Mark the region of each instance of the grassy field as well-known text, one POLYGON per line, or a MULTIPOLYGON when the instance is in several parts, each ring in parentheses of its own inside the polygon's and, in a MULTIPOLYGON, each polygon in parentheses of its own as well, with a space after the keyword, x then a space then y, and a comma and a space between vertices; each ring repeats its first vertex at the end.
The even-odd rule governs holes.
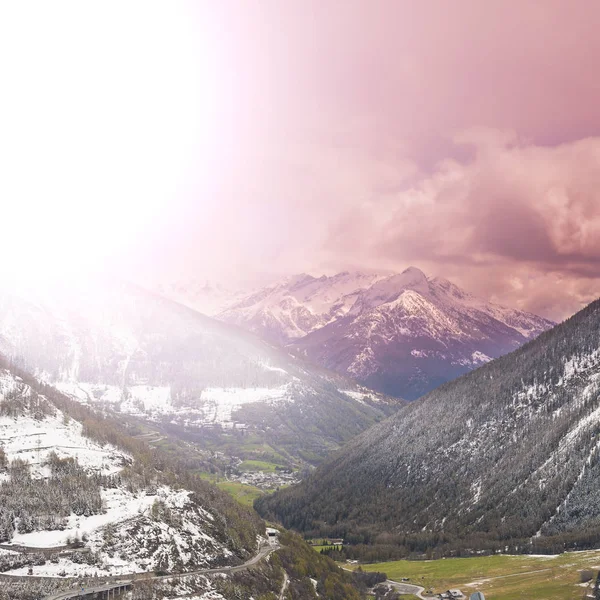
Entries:
POLYGON ((257 487, 233 481, 229 481, 215 475, 207 473, 200 473, 201 477, 215 484, 216 486, 225 491, 235 498, 240 503, 247 506, 252 506, 255 499, 265 493, 257 487))
POLYGON ((232 495, 237 501, 246 506, 252 506, 255 499, 263 494, 264 492, 254 486, 243 484, 236 482, 224 481, 216 484, 218 487, 232 495))
POLYGON ((551 557, 521 556, 500 556, 446 559, 431 561, 397 561, 386 563, 361 565, 364 571, 378 571, 387 573, 389 578, 398 581, 405 577, 410 579, 410 583, 430 589, 437 593, 453 588, 461 589, 467 597, 474 591, 482 591, 488 600, 582 600, 586 589, 580 585, 579 570, 592 570, 595 576, 600 569, 600 550, 569 553, 551 557))
POLYGON ((240 471, 245 472, 251 472, 262 471, 272 473, 276 472, 276 466, 282 466, 275 463, 262 460, 251 460, 244 460, 239 466, 240 471))

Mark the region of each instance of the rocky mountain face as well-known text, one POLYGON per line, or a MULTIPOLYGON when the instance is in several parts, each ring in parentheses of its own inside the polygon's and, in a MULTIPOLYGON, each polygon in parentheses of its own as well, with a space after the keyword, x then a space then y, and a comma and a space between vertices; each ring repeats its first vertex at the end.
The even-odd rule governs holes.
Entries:
MULTIPOLYGON (((299 485, 258 501, 257 505, 262 514, 281 519, 284 524, 315 535, 339 535, 358 542, 393 546, 420 551, 434 547, 522 551, 543 550, 558 551, 567 547, 595 547, 600 541, 600 300, 521 348, 429 393, 349 443, 345 448, 299 485)), ((428 282, 431 297, 440 289, 447 298, 448 284, 428 282)))
POLYGON ((241 326, 316 363, 349 376, 369 387, 394 396, 414 399, 442 384, 517 348, 549 328, 553 323, 535 315, 500 306, 474 297, 445 279, 428 277, 418 269, 410 268, 400 274, 391 275, 352 273, 341 273, 332 277, 297 276, 252 295, 219 314, 219 319, 241 326))
POLYGON ((193 431, 231 438, 232 445, 263 444, 287 458, 316 462, 329 451, 395 410, 398 401, 371 392, 336 374, 310 366, 248 333, 202 315, 190 309, 125 283, 103 280, 66 286, 62 285, 26 287, 4 286, 0 293, 0 352, 39 377, 80 401, 126 415, 168 425, 187 433, 193 431))

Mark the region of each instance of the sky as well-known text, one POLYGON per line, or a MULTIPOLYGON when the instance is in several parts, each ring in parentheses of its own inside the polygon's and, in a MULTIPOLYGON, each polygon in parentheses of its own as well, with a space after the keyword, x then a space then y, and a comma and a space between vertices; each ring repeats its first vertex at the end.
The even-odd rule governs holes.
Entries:
POLYGON ((81 3, 74 0, 0 2, 0 68, 7 91, 0 100, 0 157, 6 174, 0 181, 4 229, 0 247, 14 269, 47 272, 52 264, 82 272, 97 264, 132 277, 183 280, 190 277, 251 285, 302 270, 316 275, 350 269, 397 271, 413 264, 431 275, 441 275, 481 296, 560 321, 599 295, 600 285, 600 53, 600 3, 594 0, 454 0, 307 0, 171 1, 111 0, 81 3))

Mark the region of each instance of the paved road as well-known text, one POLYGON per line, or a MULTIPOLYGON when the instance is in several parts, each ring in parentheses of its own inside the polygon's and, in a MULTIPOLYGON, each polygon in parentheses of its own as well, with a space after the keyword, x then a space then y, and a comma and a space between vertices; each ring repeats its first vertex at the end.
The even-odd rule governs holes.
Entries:
POLYGON ((422 593, 425 589, 425 588, 419 586, 391 580, 387 580, 385 583, 392 586, 399 592, 403 594, 412 594, 424 600, 422 593))
POLYGON ((69 600, 83 597, 79 594, 85 594, 85 595, 107 591, 108 591, 122 587, 132 585, 132 580, 123 580, 125 581, 116 582, 104 585, 88 588, 81 592, 81 588, 58 593, 54 595, 46 597, 46 600, 69 600))
MULTIPOLYGON (((135 579, 144 580, 159 580, 182 579, 199 575, 213 574, 218 573, 233 573, 245 570, 261 561, 261 560, 280 547, 276 542, 272 542, 267 545, 260 548, 258 553, 253 557, 241 565, 198 570, 179 574, 174 574, 163 576, 137 577, 134 575, 124 576, 128 578, 124 580, 119 580, 98 586, 84 589, 86 595, 110 590, 135 583, 135 579)), ((78 588, 45 597, 45 600, 69 600, 79 598, 81 589, 78 588)))

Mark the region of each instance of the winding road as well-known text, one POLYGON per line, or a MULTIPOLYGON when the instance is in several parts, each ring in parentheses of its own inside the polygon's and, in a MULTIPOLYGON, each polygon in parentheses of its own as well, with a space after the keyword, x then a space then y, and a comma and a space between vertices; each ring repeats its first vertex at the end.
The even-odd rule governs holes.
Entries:
POLYGON ((204 575, 220 573, 233 573, 245 570, 261 561, 272 552, 280 548, 279 544, 274 540, 270 540, 269 544, 261 547, 256 555, 241 565, 221 567, 208 569, 201 569, 185 573, 160 576, 129 575, 127 579, 121 579, 111 582, 82 590, 80 587, 48 596, 43 600, 69 600, 88 597, 98 593, 107 592, 107 598, 109 592, 126 587, 130 587, 137 581, 183 579, 199 575, 204 575))

